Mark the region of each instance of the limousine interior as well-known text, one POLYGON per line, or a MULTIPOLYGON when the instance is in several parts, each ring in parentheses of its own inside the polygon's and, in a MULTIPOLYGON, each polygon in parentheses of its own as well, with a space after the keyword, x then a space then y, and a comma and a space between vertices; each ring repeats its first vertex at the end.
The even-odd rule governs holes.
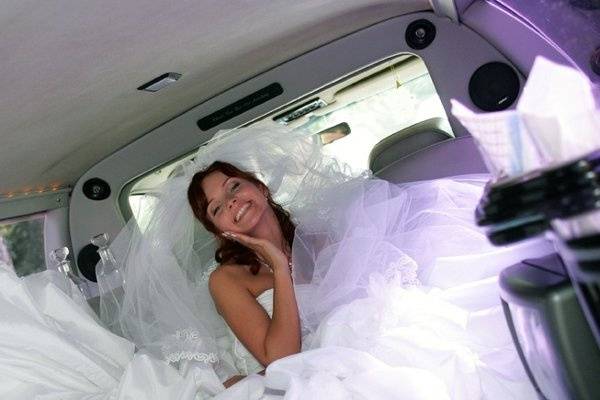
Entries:
MULTIPOLYGON (((488 171, 470 132, 450 113, 452 98, 481 113, 514 109, 537 56, 577 69, 595 83, 600 83, 600 4, 599 0, 347 0, 180 2, 135 0, 46 2, 12 1, 2 4, 0 46, 0 121, 0 257, 21 277, 58 266, 52 250, 67 247, 73 275, 83 283, 88 301, 97 312, 99 291, 95 271, 98 247, 89 239, 105 232, 113 239, 131 217, 143 224, 153 203, 155 190, 218 131, 250 126, 301 128, 319 137, 326 153, 359 171, 369 168, 378 178, 401 183, 488 171)), ((508 266, 501 278, 506 317, 523 364, 540 399, 593 399, 599 393, 600 353, 600 275, 593 265, 581 281, 557 253, 548 257, 508 266), (543 337, 549 348, 531 347, 532 338, 543 337)))

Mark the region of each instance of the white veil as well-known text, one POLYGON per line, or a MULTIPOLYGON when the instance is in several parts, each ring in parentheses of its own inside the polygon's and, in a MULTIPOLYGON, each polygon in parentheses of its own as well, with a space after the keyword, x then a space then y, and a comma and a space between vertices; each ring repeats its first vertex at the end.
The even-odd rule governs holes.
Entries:
POLYGON ((228 356, 219 345, 219 339, 226 334, 226 326, 216 311, 207 287, 208 276, 216 266, 214 258, 214 239, 195 218, 187 201, 187 189, 194 173, 205 168, 217 160, 229 162, 244 170, 252 172, 270 188, 274 199, 295 216, 295 211, 317 209, 314 204, 322 204, 323 189, 352 179, 348 169, 322 154, 320 141, 315 135, 299 130, 250 127, 217 134, 210 142, 200 148, 193 160, 187 163, 157 189, 156 200, 145 225, 140 227, 133 217, 115 239, 110 247, 122 270, 125 282, 123 295, 115 308, 114 296, 110 294, 101 297, 101 319, 114 331, 133 341, 138 349, 150 352, 153 356, 181 366, 181 361, 195 361, 195 365, 214 367, 221 381, 235 373, 228 356))

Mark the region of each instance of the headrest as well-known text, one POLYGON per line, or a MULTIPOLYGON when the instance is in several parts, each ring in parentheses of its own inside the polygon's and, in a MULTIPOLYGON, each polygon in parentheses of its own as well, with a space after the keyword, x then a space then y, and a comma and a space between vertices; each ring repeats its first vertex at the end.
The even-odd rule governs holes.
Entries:
POLYGON ((489 173, 472 137, 465 136, 457 138, 445 140, 398 159, 379 171, 374 175, 394 183, 399 183, 433 179, 459 175, 481 173, 489 173))
POLYGON ((397 160, 415 152, 421 149, 453 137, 449 122, 444 118, 437 117, 425 120, 401 130, 385 138, 375 145, 370 154, 369 159, 369 166, 374 175, 397 160))

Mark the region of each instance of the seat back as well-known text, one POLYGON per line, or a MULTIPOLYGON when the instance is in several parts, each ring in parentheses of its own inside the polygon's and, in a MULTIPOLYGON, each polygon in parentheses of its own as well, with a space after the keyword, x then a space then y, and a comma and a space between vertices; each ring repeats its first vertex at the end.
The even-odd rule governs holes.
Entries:
POLYGON ((374 173, 377 177, 395 183, 399 183, 440 178, 458 175, 489 172, 471 136, 464 136, 439 142, 397 159, 385 167, 374 173))
POLYGON ((453 137, 449 123, 445 118, 436 117, 425 120, 401 130, 385 138, 375 145, 369 156, 369 168, 376 174, 397 160, 415 152, 421 149, 442 141, 447 140, 453 137))

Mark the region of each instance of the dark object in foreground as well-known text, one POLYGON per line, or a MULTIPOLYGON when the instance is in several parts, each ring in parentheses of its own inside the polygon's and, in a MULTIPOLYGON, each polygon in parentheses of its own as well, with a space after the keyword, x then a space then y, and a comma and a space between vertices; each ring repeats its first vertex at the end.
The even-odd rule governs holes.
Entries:
POLYGON ((600 152, 596 151, 578 159, 489 184, 476 210, 476 222, 485 227, 488 238, 495 245, 514 243, 545 233, 553 240, 559 253, 535 260, 526 260, 504 270, 500 277, 501 294, 506 318, 521 359, 534 386, 543 399, 594 399, 600 391, 600 320, 600 230, 591 229, 596 218, 600 221, 600 152))

